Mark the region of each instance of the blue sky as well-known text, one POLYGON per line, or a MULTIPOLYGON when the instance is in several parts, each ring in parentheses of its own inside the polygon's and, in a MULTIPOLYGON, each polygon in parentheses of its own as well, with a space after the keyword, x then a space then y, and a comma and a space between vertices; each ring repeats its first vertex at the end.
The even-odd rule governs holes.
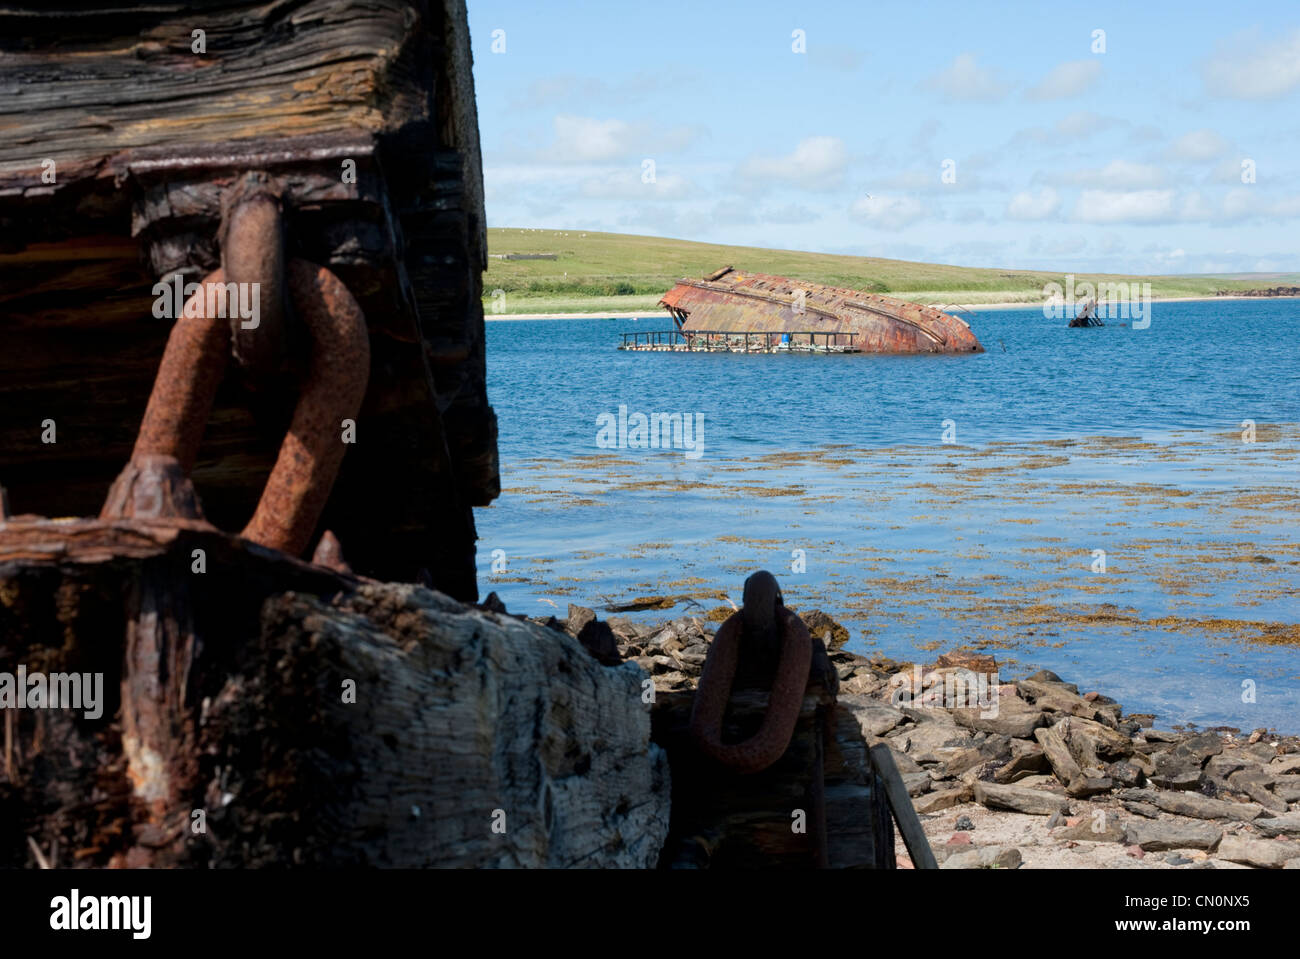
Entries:
POLYGON ((1300 3, 976 3, 602 2, 468 0, 489 226, 610 230, 706 241, 983 266, 1146 273, 1300 271, 1300 3))

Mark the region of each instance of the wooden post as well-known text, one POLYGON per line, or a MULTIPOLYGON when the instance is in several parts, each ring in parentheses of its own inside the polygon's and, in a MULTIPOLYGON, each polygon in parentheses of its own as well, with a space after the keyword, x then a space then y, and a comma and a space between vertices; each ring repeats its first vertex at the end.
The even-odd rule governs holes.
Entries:
POLYGON ((880 742, 869 749, 869 757, 884 783, 887 798, 913 864, 919 869, 937 869, 938 865, 930 847, 888 746, 880 742))

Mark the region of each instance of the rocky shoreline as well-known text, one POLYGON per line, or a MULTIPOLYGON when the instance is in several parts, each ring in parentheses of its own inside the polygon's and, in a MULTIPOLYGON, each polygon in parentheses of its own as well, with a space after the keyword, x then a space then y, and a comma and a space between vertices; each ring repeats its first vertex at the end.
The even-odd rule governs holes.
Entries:
MULTIPOLYGON (((1120 704, 1096 691, 1084 691, 1047 670, 1012 682, 999 676, 992 656, 956 650, 927 665, 864 657, 842 649, 849 633, 823 612, 800 613, 813 635, 823 638, 839 677, 838 703, 853 714, 868 745, 885 742, 892 752, 941 868, 1300 868, 1300 738, 1260 729, 1161 730, 1150 715, 1125 715, 1120 704), (953 691, 980 694, 953 701, 953 691)), ((697 683, 717 623, 733 611, 727 607, 650 626, 616 617, 601 623, 592 611, 571 605, 566 623, 550 618, 543 623, 574 635, 602 662, 635 661, 652 676, 658 692, 689 690, 697 683)), ((912 868, 898 841, 898 867, 912 868)))

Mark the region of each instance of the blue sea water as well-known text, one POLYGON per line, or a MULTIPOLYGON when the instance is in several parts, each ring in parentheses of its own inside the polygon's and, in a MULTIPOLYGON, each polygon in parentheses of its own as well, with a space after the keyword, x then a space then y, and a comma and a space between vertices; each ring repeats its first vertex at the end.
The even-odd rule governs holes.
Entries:
POLYGON ((1200 619, 1296 624, 1300 583, 1300 301, 1296 300, 1155 302, 1149 328, 1072 329, 1038 309, 985 310, 968 317, 987 352, 967 356, 759 355, 619 352, 620 332, 671 328, 667 317, 488 323, 488 390, 499 419, 503 496, 478 514, 480 589, 497 591, 512 610, 542 615, 570 601, 598 607, 640 595, 724 589, 737 601, 744 572, 765 565, 778 574, 791 605, 823 608, 851 628, 853 648, 914 660, 960 644, 994 648, 1013 673, 1044 666, 1167 721, 1300 730, 1300 648, 1193 626, 1200 619), (679 450, 604 449, 598 443, 600 417, 631 412, 701 414, 704 431, 698 459, 679 450), (1086 613, 1118 609, 1124 621, 1093 622, 1086 613), (1097 576, 1094 551, 1106 550, 1109 567, 1097 576), (1052 609, 1086 614, 1054 625, 1052 609), (1247 420, 1255 424, 1257 443, 1242 442, 1247 420), (1182 628, 1150 624, 1172 617, 1182 628))
POLYGON ((529 456, 566 456, 594 450, 594 416, 626 402, 632 410, 704 412, 712 455, 746 454, 758 449, 809 449, 829 443, 878 446, 935 442, 942 418, 956 419, 960 443, 1110 433, 1131 434, 1193 428, 1230 429, 1248 417, 1260 422, 1300 422, 1300 300, 1197 301, 1153 304, 1150 328, 1071 329, 1037 309, 981 311, 971 321, 987 352, 973 356, 650 354, 616 351, 622 330, 671 329, 669 318, 495 322, 488 324, 489 394, 500 418, 502 462, 529 456))

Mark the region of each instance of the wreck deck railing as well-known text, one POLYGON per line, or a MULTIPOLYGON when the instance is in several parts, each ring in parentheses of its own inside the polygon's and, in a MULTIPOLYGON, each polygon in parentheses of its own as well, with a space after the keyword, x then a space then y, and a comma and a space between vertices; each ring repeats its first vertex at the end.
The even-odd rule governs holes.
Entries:
POLYGON ((859 351, 854 342, 856 333, 845 331, 763 331, 757 332, 686 330, 636 331, 623 333, 620 349, 642 351, 690 351, 759 353, 804 352, 846 353, 859 351))

